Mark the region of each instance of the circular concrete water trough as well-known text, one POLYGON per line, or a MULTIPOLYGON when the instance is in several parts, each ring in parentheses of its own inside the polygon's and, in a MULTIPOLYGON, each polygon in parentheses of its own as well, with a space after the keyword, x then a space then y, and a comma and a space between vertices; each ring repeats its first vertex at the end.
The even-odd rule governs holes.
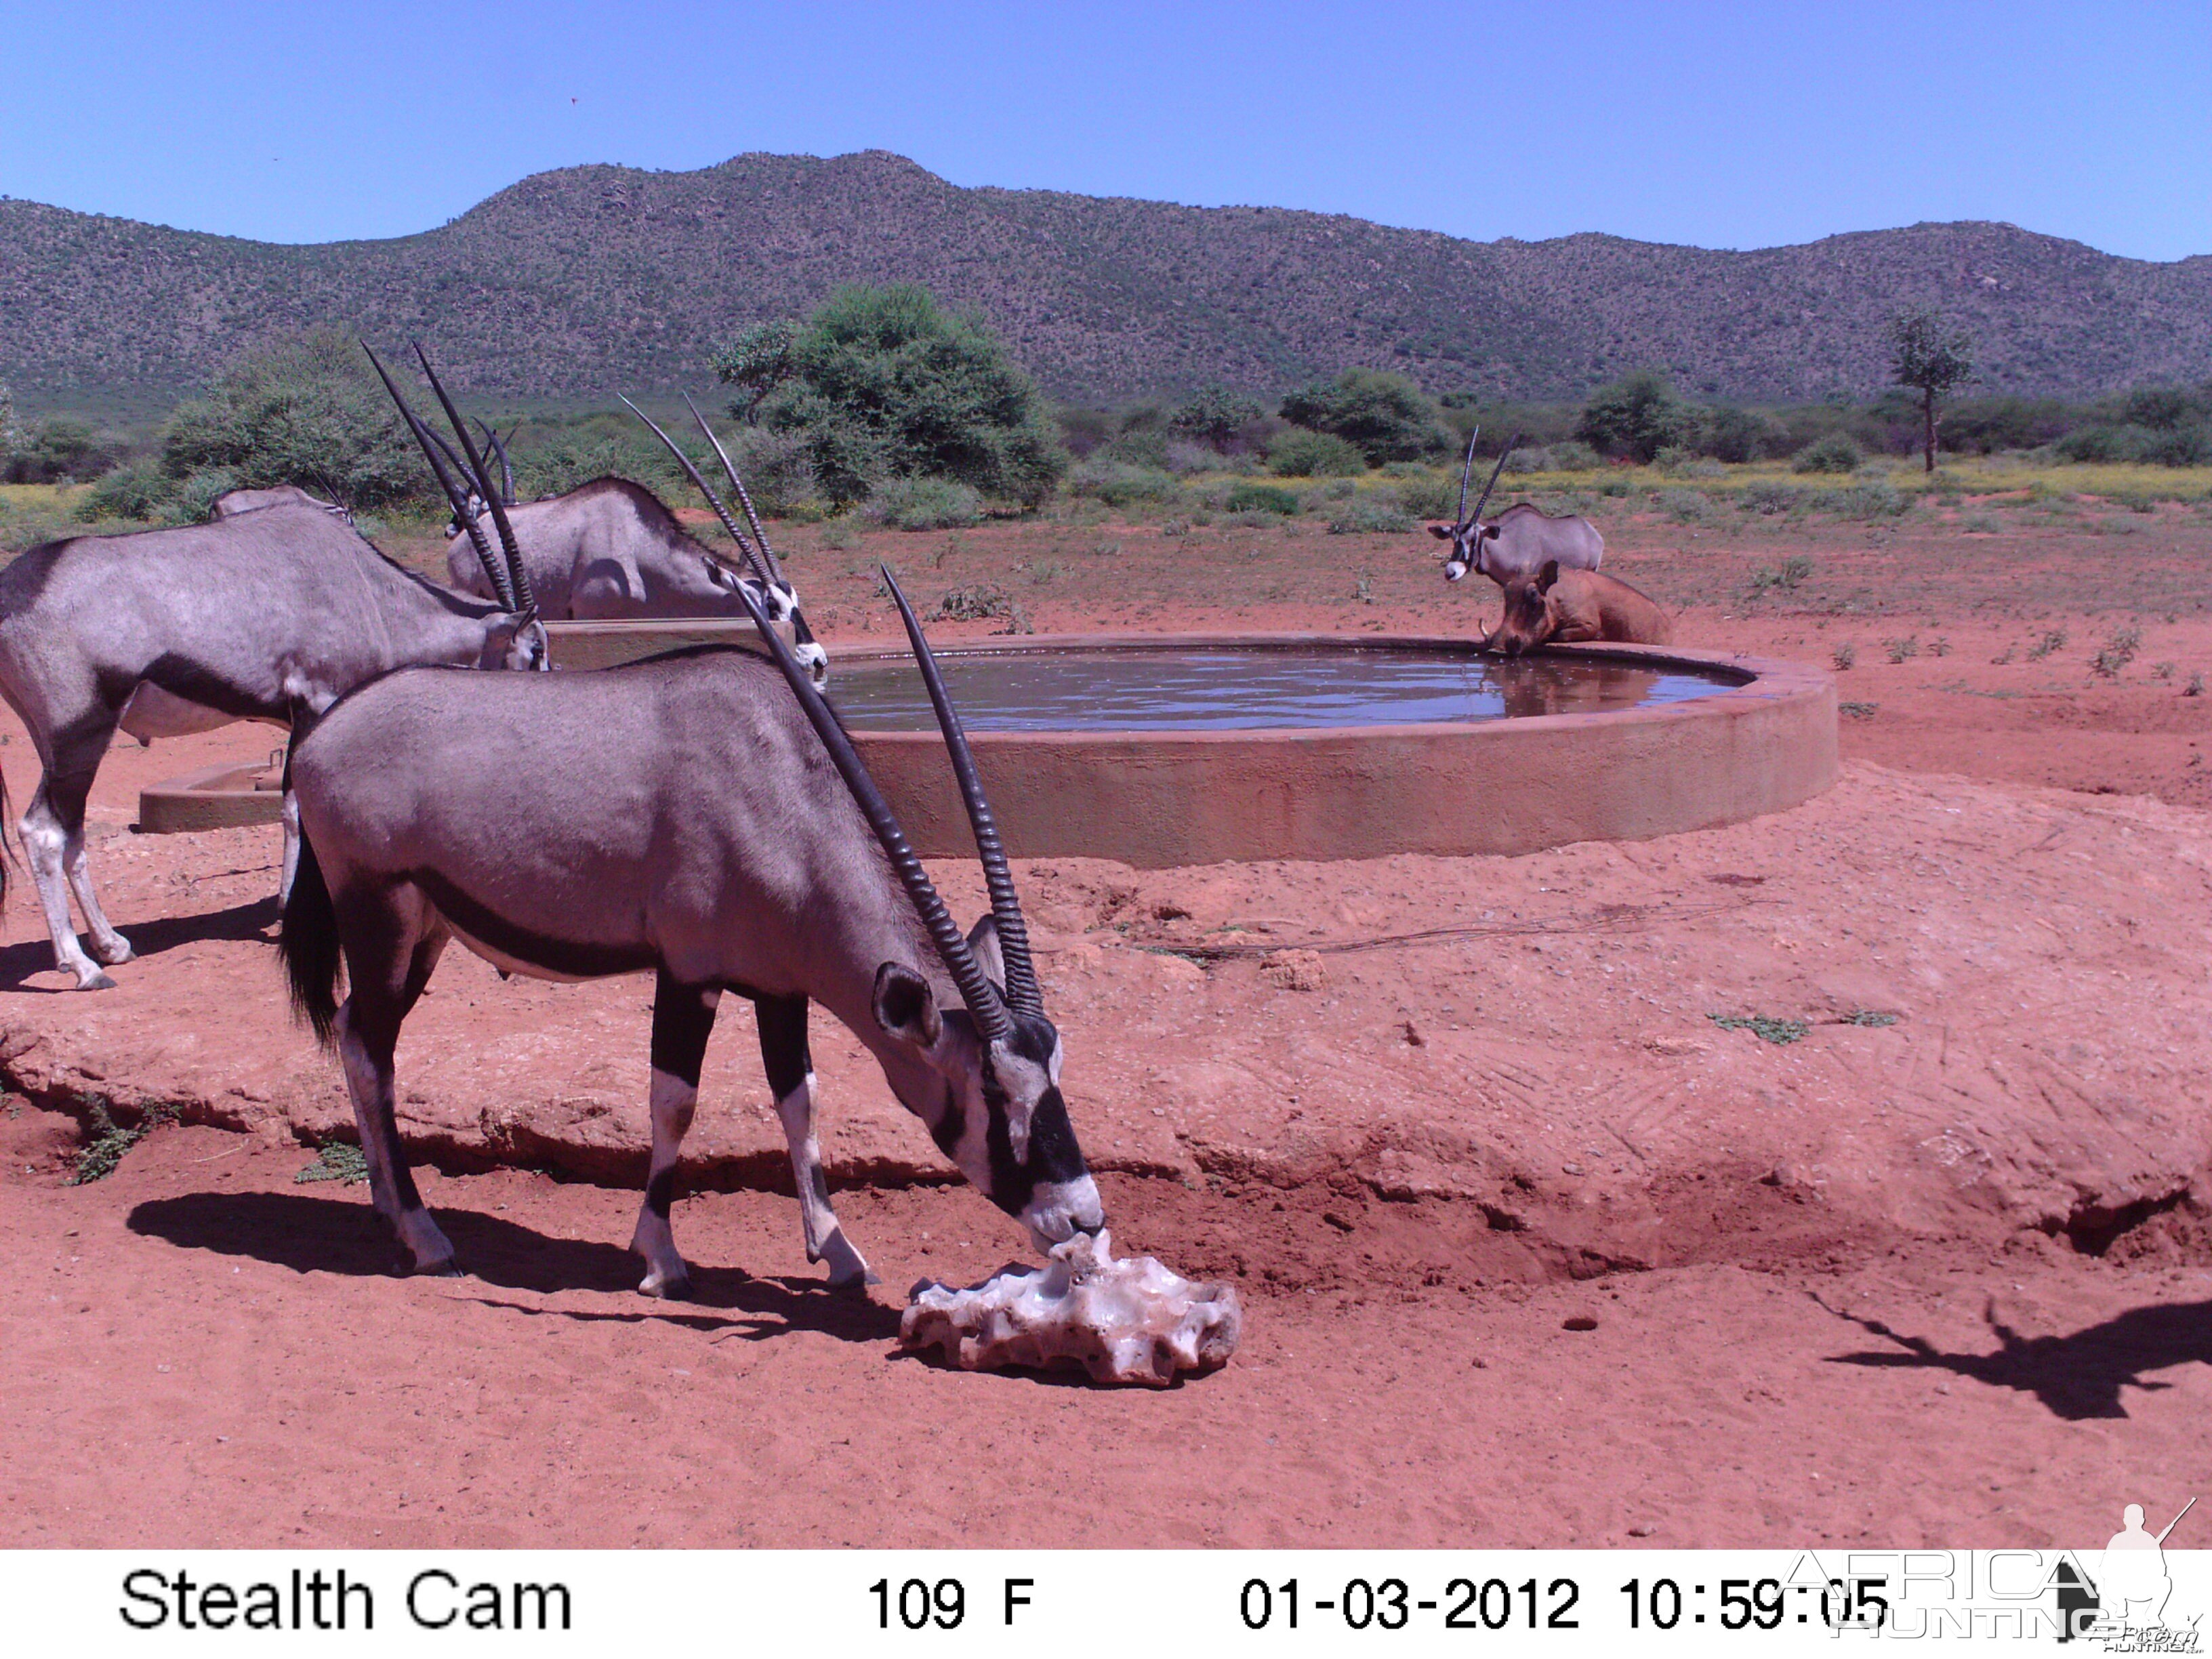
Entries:
MULTIPOLYGON (((1837 774, 1836 696, 1829 676, 1799 664, 1668 647, 1564 647, 1511 664, 1476 654, 1464 639, 1331 635, 1031 636, 957 642, 939 652, 1011 852, 1018 856, 1100 856, 1147 868, 1234 860, 1523 853, 1584 839, 1640 839, 1721 824, 1790 807, 1825 790, 1837 774), (1211 676, 1182 677, 1182 666, 1212 662, 1211 676)), ((831 647, 832 685, 861 753, 921 853, 973 857, 973 845, 939 738, 920 726, 919 703, 886 682, 913 673, 902 648, 863 643, 831 647)), ((566 668, 600 667, 690 642, 746 642, 738 629, 709 623, 556 624, 554 659, 566 668)), ((259 764, 178 781, 141 794, 143 830, 214 828, 216 809, 272 820, 276 797, 251 787, 259 764)))

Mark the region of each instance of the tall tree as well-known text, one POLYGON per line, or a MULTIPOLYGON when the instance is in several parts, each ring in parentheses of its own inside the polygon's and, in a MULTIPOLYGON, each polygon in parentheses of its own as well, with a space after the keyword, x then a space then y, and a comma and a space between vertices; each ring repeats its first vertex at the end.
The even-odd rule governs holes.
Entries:
POLYGON ((775 319, 749 326, 716 353, 712 364, 720 381, 741 388, 742 398, 729 404, 731 414, 750 423, 761 404, 794 373, 791 350, 799 326, 791 319, 775 319))
POLYGON ((1917 390, 1921 394, 1925 470, 1930 474, 1935 471, 1938 401, 1973 376, 1971 341, 1963 331, 1952 331, 1941 314, 1928 307, 1917 307, 1896 313, 1889 326, 1893 383, 1917 390))

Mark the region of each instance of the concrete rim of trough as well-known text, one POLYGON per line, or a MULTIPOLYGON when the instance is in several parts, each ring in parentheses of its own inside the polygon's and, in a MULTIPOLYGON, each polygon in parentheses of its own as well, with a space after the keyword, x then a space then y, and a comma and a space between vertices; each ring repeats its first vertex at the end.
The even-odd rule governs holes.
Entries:
MULTIPOLYGON (((1830 674, 1799 662, 1677 647, 1592 645, 1550 647, 1551 656, 1722 672, 1741 683, 1708 696, 1634 709, 1413 725, 1182 731, 971 732, 970 740, 1010 853, 1018 857, 1091 856, 1152 868, 1229 861, 1520 854, 1583 840, 1634 840, 1712 827, 1792 807, 1825 791, 1837 777, 1837 698, 1830 674)), ((853 738, 921 854, 972 858, 973 841, 937 733, 854 728, 853 738)), ((943 641, 939 654, 1206 647, 1471 652, 1472 641, 1451 636, 1206 633, 995 636, 943 641)), ((140 829, 150 833, 275 821, 278 796, 238 787, 259 763, 208 769, 141 792, 140 829)), ((720 640, 745 645, 750 625, 678 620, 552 624, 556 660, 720 640)), ((904 656, 903 645, 854 641, 829 647, 832 663, 904 656)))

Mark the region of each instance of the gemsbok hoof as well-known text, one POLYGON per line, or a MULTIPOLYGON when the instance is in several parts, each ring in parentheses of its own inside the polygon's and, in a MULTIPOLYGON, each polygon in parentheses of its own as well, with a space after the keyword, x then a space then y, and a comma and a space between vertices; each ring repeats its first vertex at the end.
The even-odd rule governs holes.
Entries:
POLYGON ((80 991, 92 991, 112 989, 117 988, 117 981, 106 973, 95 971, 88 975, 80 975, 76 989, 80 991))
POLYGON ((638 1285, 639 1293, 647 1296, 665 1300, 690 1300, 693 1294, 693 1286, 688 1273, 664 1275, 656 1269, 648 1273, 638 1285))

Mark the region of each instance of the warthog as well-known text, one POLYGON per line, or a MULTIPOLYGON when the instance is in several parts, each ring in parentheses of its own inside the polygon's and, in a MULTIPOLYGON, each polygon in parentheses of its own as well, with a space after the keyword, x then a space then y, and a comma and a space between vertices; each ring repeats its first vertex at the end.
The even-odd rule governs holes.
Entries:
POLYGON ((1650 597, 1617 579, 1592 571, 1562 568, 1557 561, 1548 561, 1534 574, 1515 576, 1504 583, 1504 615, 1498 627, 1482 644, 1512 658, 1543 644, 1597 641, 1662 645, 1672 642, 1672 627, 1667 614, 1650 597))

